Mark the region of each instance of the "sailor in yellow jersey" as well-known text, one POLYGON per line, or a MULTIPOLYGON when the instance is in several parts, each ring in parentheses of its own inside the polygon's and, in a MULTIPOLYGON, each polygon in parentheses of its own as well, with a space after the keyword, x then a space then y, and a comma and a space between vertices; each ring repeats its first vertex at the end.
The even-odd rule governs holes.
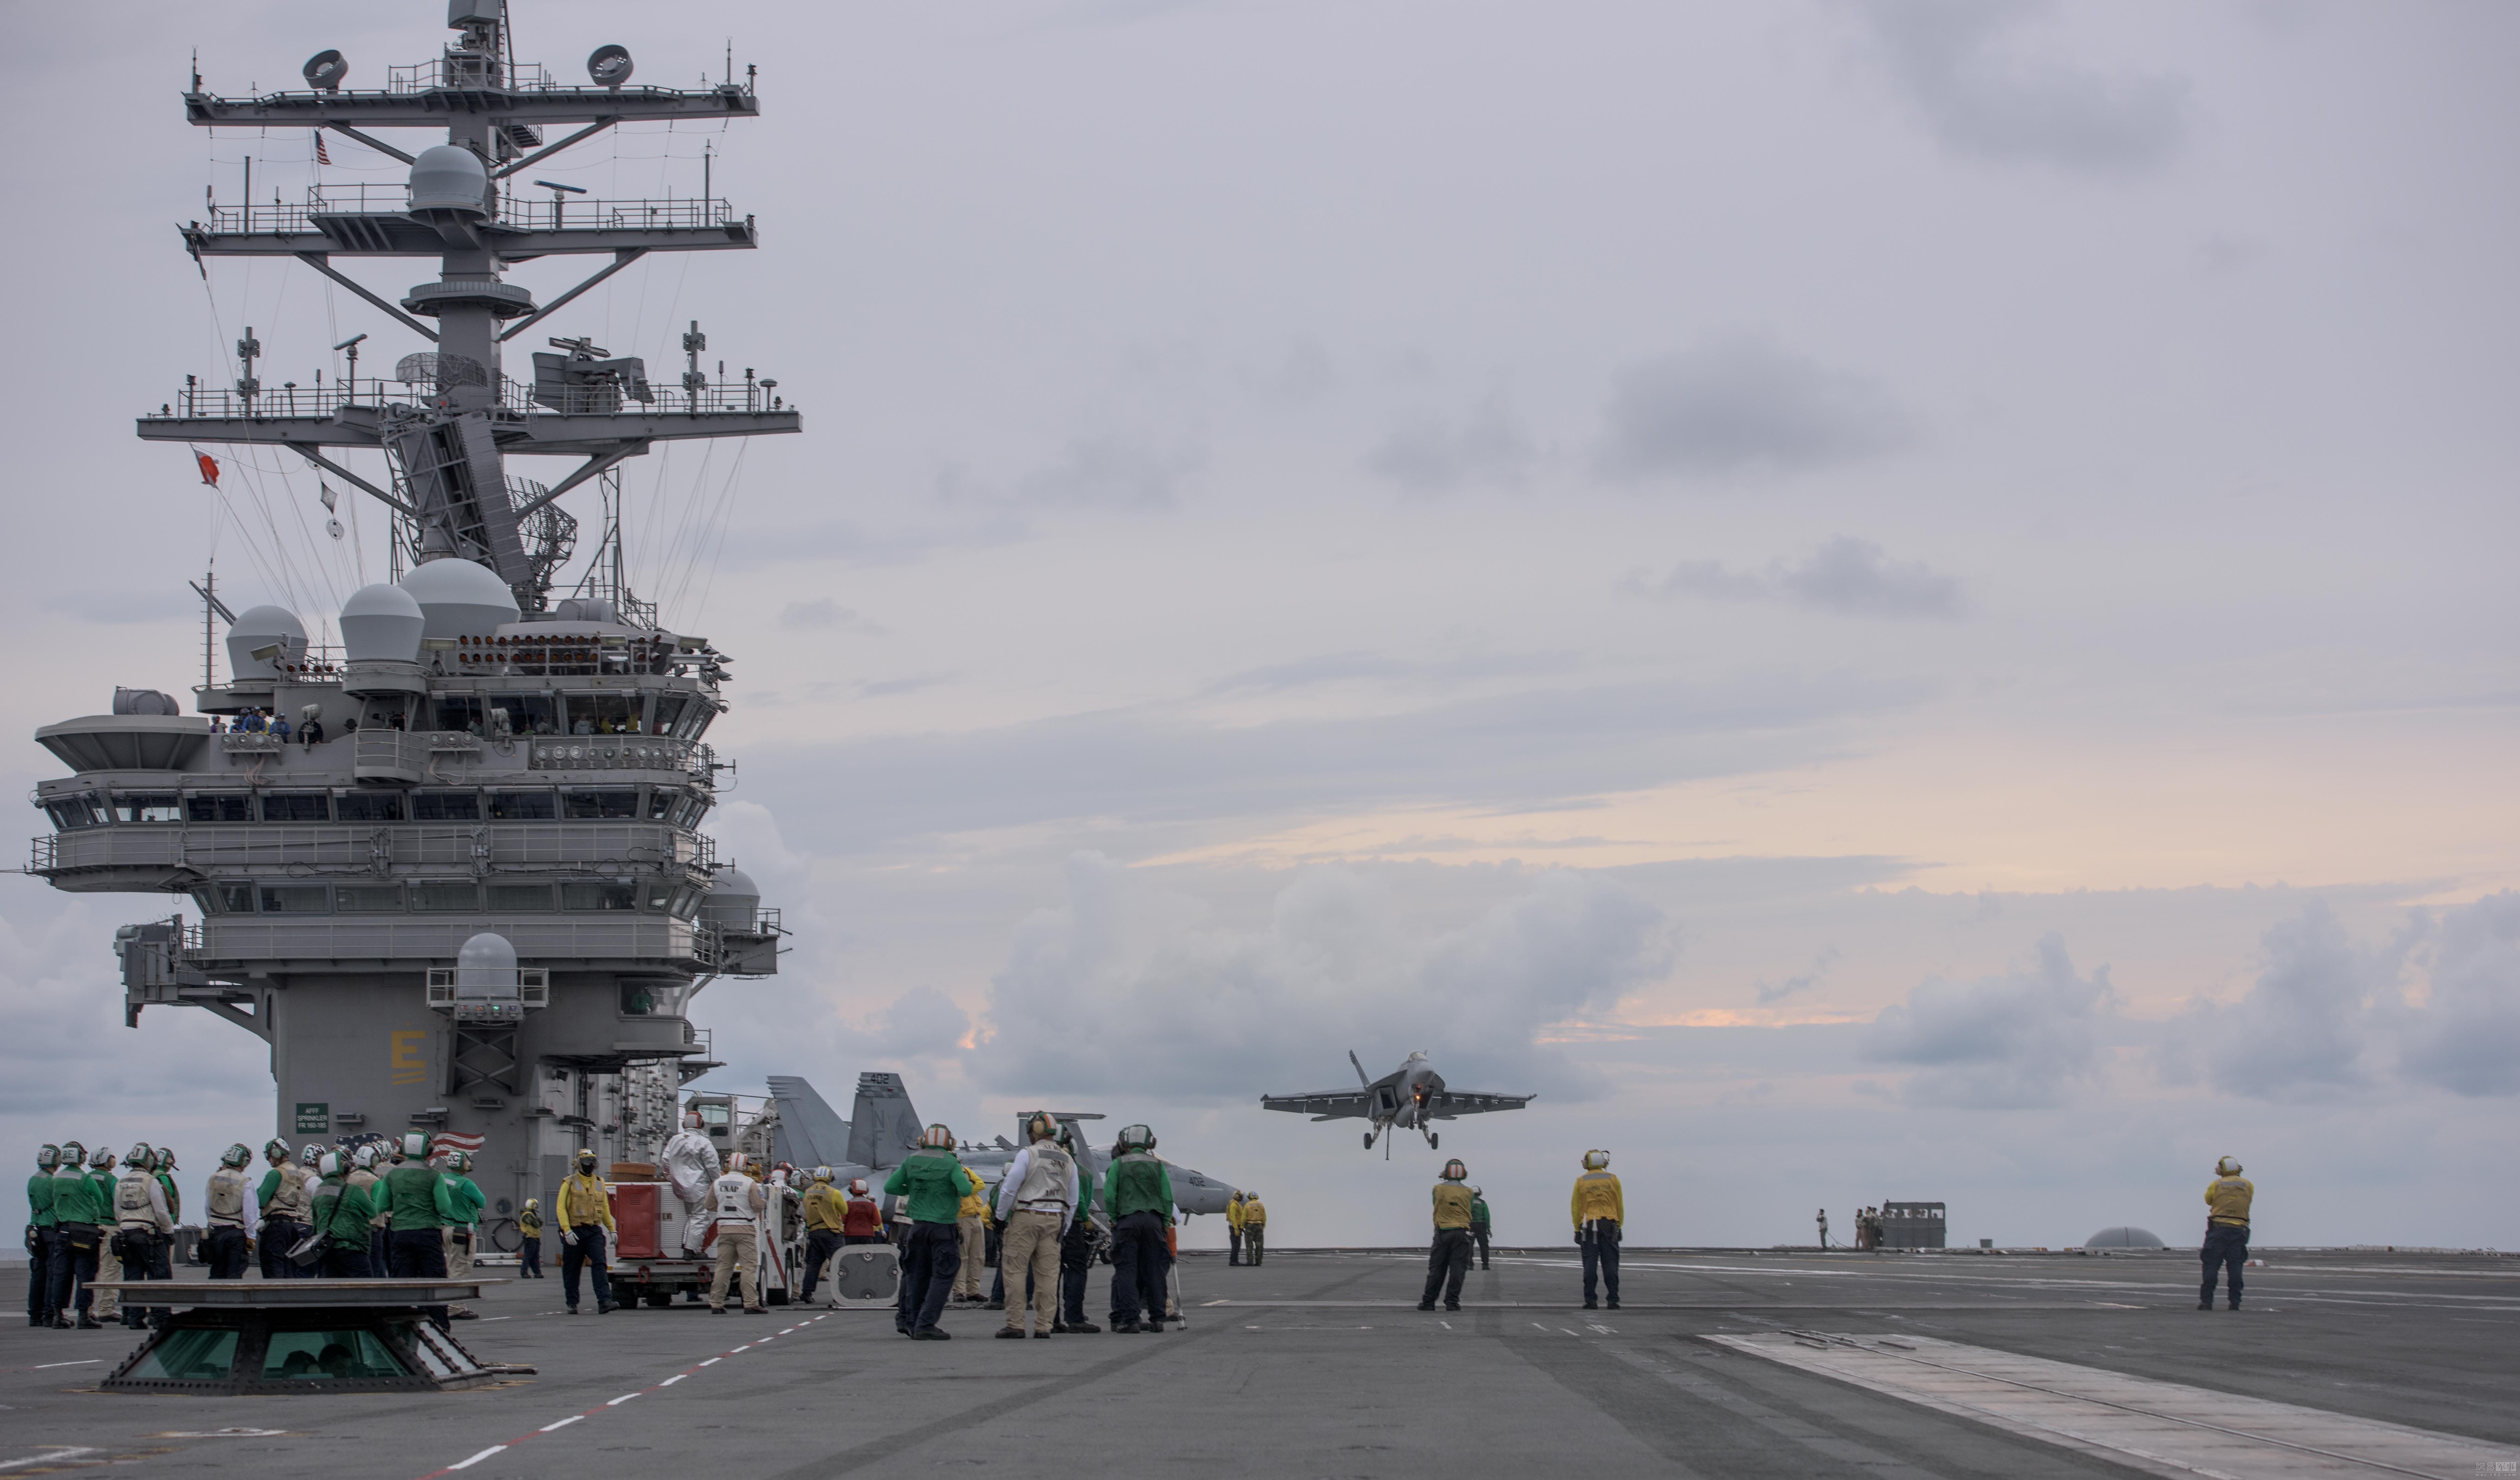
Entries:
POLYGON ((1417 1309, 1432 1312, 1440 1292, 1446 1311, 1460 1310, 1460 1294, 1471 1262, 1470 1221, 1473 1198, 1466 1185, 1466 1167, 1459 1158, 1448 1161, 1432 1193, 1433 1237, 1424 1291, 1417 1309))
POLYGON ((1597 1309, 1597 1275, 1599 1287, 1606 1293, 1609 1310, 1619 1309, 1619 1246, 1624 1216, 1623 1192, 1618 1178, 1607 1170, 1609 1152, 1597 1149, 1586 1151, 1582 1162, 1586 1169, 1575 1181, 1570 1206, 1583 1265, 1584 1309, 1597 1309))
POLYGON ((2224 1156, 2216 1165, 2217 1178, 2203 1193, 2209 1208, 2209 1220, 2201 1253, 2203 1271, 2198 1310, 2212 1310, 2218 1271, 2228 1269, 2228 1310, 2240 1309, 2243 1285, 2242 1273, 2247 1257, 2254 1185, 2240 1175, 2242 1167, 2235 1157, 2224 1156))

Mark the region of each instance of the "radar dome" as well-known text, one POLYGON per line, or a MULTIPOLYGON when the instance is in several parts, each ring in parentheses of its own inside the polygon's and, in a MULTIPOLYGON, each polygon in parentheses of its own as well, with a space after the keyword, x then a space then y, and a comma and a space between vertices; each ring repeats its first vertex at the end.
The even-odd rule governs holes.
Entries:
POLYGON ((701 921, 719 928, 731 928, 743 933, 751 932, 757 916, 761 895, 757 884, 741 870, 729 866, 718 871, 700 906, 701 921))
POLYGON ((371 584, 353 593, 343 605, 338 618, 346 659, 353 661, 386 660, 407 662, 416 661, 427 619, 418 601, 404 589, 390 584, 371 584))
POLYGON ((507 938, 494 932, 484 931, 472 935, 459 948, 456 970, 456 988, 460 997, 514 996, 518 993, 517 951, 507 938))
POLYGON ((476 216, 489 215, 490 181, 482 157, 467 147, 441 144, 424 151, 414 160, 409 177, 409 208, 416 213, 444 211, 476 216))
POLYGON ((2161 1238, 2147 1230, 2131 1226, 2120 1226, 2104 1229, 2086 1239, 2085 1247, 2097 1249, 2114 1248, 2161 1248, 2165 1246, 2161 1238))
POLYGON ((423 563, 404 577, 400 588, 416 601, 425 618, 424 637, 434 639, 491 636, 501 624, 517 622, 521 614, 509 586, 486 567, 461 558, 444 558, 423 563))
POLYGON ((225 641, 231 675, 240 680, 275 677, 275 661, 303 659, 307 645, 306 628, 292 611, 273 605, 258 605, 242 612, 229 628, 225 641), (256 658, 253 651, 278 645, 284 651, 256 658))

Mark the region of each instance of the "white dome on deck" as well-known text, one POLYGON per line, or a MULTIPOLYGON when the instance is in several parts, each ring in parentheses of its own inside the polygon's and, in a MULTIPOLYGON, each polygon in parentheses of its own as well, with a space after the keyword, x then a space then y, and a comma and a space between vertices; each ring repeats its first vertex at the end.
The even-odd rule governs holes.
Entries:
POLYGON ((238 679, 276 677, 273 657, 253 658, 253 650, 279 644, 284 648, 287 659, 302 659, 307 646, 307 633, 302 623, 292 611, 273 605, 258 605, 245 610, 230 626, 225 641, 231 675, 238 679))
POLYGON ((435 639, 491 636, 501 625, 518 621, 521 613, 508 585, 486 567, 465 559, 445 558, 426 562, 403 577, 400 588, 416 601, 425 618, 424 637, 435 639))
POLYGON ((419 602, 403 588, 388 584, 372 584, 352 593, 341 608, 339 624, 347 661, 391 660, 416 661, 427 620, 419 602))
POLYGON ((486 168, 481 157, 469 148, 455 145, 440 145, 423 151, 414 160, 409 177, 409 208, 416 213, 450 211, 478 216, 489 215, 488 198, 490 187, 486 168))

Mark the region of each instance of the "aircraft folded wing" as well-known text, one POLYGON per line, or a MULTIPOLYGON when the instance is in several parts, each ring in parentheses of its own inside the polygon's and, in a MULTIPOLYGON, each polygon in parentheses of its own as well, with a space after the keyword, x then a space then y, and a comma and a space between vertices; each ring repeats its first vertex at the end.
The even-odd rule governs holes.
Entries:
POLYGON ((1460 1091, 1447 1089, 1428 1096, 1426 1111, 1436 1118, 1453 1118, 1466 1114, 1520 1109, 1536 1099, 1537 1095, 1513 1095, 1460 1091))
POLYGON ((1317 1120, 1363 1117, 1370 1113, 1370 1100, 1362 1091, 1334 1091, 1282 1096, 1263 1095, 1260 1102, 1265 1109, 1310 1114, 1317 1120))

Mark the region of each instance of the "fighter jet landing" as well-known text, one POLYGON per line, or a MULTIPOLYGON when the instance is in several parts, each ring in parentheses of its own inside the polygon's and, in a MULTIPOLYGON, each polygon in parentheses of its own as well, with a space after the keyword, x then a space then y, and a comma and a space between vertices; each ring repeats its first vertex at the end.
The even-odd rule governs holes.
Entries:
POLYGON ((1365 1117, 1371 1125, 1362 1142, 1369 1152, 1382 1137, 1387 1160, 1391 1149, 1384 1133, 1395 1128, 1418 1129, 1430 1150, 1439 1147, 1439 1136, 1432 1123, 1467 1114, 1523 1108, 1537 1096, 1449 1090, 1422 1051, 1411 1053, 1401 1066, 1378 1080, 1369 1080, 1354 1050, 1349 1055, 1362 1089, 1279 1096, 1263 1095, 1262 1108, 1312 1115, 1316 1121, 1365 1117))

